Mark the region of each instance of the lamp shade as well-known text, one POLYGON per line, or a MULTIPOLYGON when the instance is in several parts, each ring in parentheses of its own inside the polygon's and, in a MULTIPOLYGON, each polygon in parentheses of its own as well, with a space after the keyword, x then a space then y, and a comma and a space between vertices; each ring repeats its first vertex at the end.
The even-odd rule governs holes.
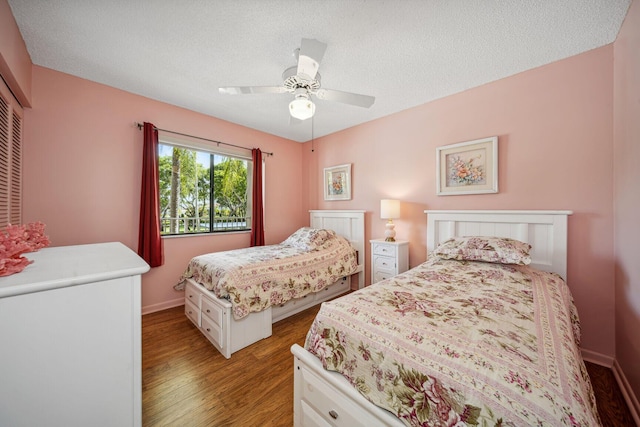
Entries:
POLYGON ((381 209, 381 219, 395 219, 400 217, 400 201, 391 199, 382 199, 380 203, 381 209))
POLYGON ((298 97, 289 103, 289 107, 291 116, 297 119, 301 120, 305 120, 312 117, 315 112, 315 106, 313 102, 309 99, 304 97, 298 97))

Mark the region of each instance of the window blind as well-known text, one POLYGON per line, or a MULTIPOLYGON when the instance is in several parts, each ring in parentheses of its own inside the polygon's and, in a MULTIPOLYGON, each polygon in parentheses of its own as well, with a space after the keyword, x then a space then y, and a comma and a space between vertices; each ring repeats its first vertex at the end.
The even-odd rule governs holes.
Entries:
POLYGON ((22 203, 22 129, 23 111, 9 90, 4 81, 0 80, 0 228, 10 224, 21 224, 22 216, 21 207, 22 203))

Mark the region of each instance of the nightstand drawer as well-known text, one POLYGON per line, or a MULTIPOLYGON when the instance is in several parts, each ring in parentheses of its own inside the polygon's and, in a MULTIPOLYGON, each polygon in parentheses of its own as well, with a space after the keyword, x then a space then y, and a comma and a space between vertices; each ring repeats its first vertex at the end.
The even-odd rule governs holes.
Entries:
POLYGON ((376 272, 373 279, 372 283, 375 283, 395 276, 395 274, 394 273, 384 272, 376 272))
POLYGON ((408 253, 409 241, 399 241, 389 242, 382 239, 370 240, 372 249, 371 262, 371 278, 372 284, 404 272, 408 269, 408 253))
POLYGON ((375 271, 383 271, 391 273, 396 273, 396 261, 395 257, 378 256, 374 256, 373 262, 375 271))
POLYGON ((373 255, 382 255, 386 256, 395 257, 397 253, 397 251, 396 246, 385 244, 374 243, 372 246, 373 246, 373 255))

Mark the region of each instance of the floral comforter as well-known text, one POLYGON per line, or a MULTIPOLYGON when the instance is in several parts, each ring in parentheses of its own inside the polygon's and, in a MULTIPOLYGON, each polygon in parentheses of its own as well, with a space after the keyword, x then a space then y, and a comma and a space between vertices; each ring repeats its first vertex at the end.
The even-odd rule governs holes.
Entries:
POLYGON ((524 266, 445 260, 435 258, 407 272, 333 301, 323 304, 307 336, 305 348, 320 359, 326 369, 339 372, 371 402, 392 412, 409 426, 601 426, 591 385, 579 349, 579 322, 569 289, 559 276, 524 266))
POLYGON ((254 247, 207 254, 195 257, 189 263, 181 279, 181 283, 190 278, 214 292, 217 297, 229 299, 232 304, 234 318, 239 319, 245 317, 251 312, 259 312, 272 305, 281 304, 295 298, 299 298, 310 293, 320 291, 338 280, 355 272, 357 268, 357 259, 356 252, 347 240, 333 233, 321 246, 311 249, 284 244, 254 247))

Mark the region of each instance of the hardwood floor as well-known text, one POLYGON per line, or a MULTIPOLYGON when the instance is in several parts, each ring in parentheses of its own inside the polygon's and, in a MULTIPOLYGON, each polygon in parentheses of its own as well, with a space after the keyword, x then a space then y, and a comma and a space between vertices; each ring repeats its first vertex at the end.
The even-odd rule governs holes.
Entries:
POLYGON ((627 426, 631 427, 636 426, 628 407, 617 384, 613 373, 611 369, 591 363, 585 362, 595 393, 599 412, 603 427, 620 427, 627 426))
POLYGON ((186 318, 182 306, 143 316, 142 324, 143 412, 143 426, 291 426, 293 422, 293 385, 292 380, 293 358, 288 348, 295 342, 303 345, 306 332, 319 308, 313 308, 274 324, 272 337, 261 341, 233 354, 231 359, 225 359, 186 318))
MULTIPOLYGON (((288 427, 293 425, 293 389, 292 374, 293 358, 289 350, 293 343, 303 344, 306 333, 318 309, 314 307, 292 317, 274 324, 272 336, 235 353, 227 360, 214 348, 186 318, 182 306, 146 315, 142 319, 142 401, 144 426, 259 426, 288 427)), ((610 369, 587 363, 587 367, 593 383, 603 426, 635 426, 633 420, 610 369)))

